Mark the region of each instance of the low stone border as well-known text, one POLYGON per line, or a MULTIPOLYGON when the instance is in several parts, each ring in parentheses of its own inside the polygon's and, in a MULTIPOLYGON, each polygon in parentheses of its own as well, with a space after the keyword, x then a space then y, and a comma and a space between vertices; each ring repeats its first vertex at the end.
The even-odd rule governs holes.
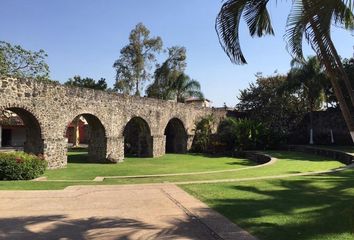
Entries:
POLYGON ((236 152, 236 156, 239 157, 243 157, 256 162, 258 164, 265 164, 272 161, 273 158, 269 155, 259 151, 245 151, 241 152, 236 152))
POLYGON ((313 154, 320 156, 332 158, 343 163, 344 164, 348 165, 354 163, 354 156, 351 154, 343 151, 330 149, 323 147, 324 148, 320 147, 301 145, 289 145, 287 148, 288 151, 295 151, 313 154))

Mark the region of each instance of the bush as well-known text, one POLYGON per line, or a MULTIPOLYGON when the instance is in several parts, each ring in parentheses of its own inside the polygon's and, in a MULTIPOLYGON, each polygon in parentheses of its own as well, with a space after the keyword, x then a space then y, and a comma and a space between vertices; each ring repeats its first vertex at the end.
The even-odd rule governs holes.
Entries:
POLYGON ((213 117, 214 116, 210 115, 203 118, 199 121, 195 123, 195 130, 194 128, 195 135, 192 146, 192 152, 203 152, 203 153, 207 152, 211 141, 212 131, 214 124, 213 117))
POLYGON ((239 151, 247 150, 251 150, 262 149, 268 148, 272 138, 272 134, 267 130, 265 128, 263 124, 252 120, 246 119, 239 119, 227 118, 221 122, 218 128, 218 133, 219 141, 225 144, 227 150, 233 150, 235 149, 239 151))
POLYGON ((40 157, 31 154, 27 154, 22 152, 13 152, 9 153, 0 153, 0 180, 28 180, 36 178, 43 174, 47 166, 47 162, 40 157))

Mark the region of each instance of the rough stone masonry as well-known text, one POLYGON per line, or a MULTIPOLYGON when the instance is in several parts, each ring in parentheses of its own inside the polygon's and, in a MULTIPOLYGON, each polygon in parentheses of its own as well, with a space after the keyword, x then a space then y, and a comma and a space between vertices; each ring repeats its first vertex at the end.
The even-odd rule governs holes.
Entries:
POLYGON ((185 152, 190 148, 194 135, 193 129, 196 121, 204 116, 213 115, 216 123, 226 116, 226 111, 216 109, 199 107, 191 105, 142 97, 127 96, 120 94, 82 88, 65 86, 58 84, 48 84, 26 79, 0 78, 0 111, 9 110, 20 116, 26 127, 26 141, 24 147, 25 152, 37 154, 42 154, 48 163, 48 167, 52 169, 65 167, 67 163, 67 146, 66 131, 69 123, 79 116, 83 116, 88 123, 90 135, 89 146, 89 160, 95 162, 118 162, 124 159, 125 148, 138 156, 155 157, 164 155, 166 150, 173 152, 185 152))

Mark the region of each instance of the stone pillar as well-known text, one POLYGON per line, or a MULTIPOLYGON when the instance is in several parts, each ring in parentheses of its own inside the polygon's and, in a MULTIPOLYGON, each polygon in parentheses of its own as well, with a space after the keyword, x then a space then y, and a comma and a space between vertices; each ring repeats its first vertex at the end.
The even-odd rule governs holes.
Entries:
POLYGON ((119 162, 123 162, 124 160, 124 138, 122 137, 107 137, 107 155, 106 157, 109 162, 117 163, 119 162))
POLYGON ((157 135, 156 136, 152 136, 152 157, 159 157, 165 155, 166 135, 157 135))
POLYGON ((0 149, 2 146, 2 127, 0 124, 0 149))
POLYGON ((193 143, 194 137, 194 135, 188 135, 187 138, 187 151, 190 151, 193 143))
POLYGON ((44 158, 48 163, 48 169, 55 169, 62 168, 66 167, 67 163, 67 139, 65 138, 61 138, 59 139, 44 139, 44 145, 43 154, 44 158))

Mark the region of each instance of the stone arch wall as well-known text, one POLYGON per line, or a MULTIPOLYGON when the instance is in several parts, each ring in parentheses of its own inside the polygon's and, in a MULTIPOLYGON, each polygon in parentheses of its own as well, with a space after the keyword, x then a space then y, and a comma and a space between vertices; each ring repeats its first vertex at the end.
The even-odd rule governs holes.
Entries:
POLYGON ((167 125, 166 124, 164 135, 166 136, 166 140, 165 149, 167 153, 183 153, 187 152, 187 148, 188 136, 184 125, 182 121, 178 118, 174 118, 170 119, 167 125))
POLYGON ((129 122, 125 125, 123 134, 124 140, 124 151, 125 155, 129 155, 141 157, 152 157, 152 139, 150 126, 146 120, 140 117, 134 117, 129 120, 129 122))
POLYGON ((31 112, 26 109, 22 107, 11 107, 5 109, 8 110, 16 114, 20 117, 23 122, 25 126, 26 136, 26 140, 24 144, 24 151, 28 153, 32 153, 37 155, 39 154, 43 155, 44 144, 43 146, 42 128, 36 116, 34 116, 31 112))
MULTIPOLYGON (((106 162, 107 160, 107 144, 106 129, 104 125, 100 119, 96 116, 90 113, 83 113, 78 115, 73 119, 73 120, 78 117, 81 116, 87 121, 89 129, 89 135, 88 151, 89 161, 92 162, 106 162)), ((67 126, 64 128, 67 129, 67 126)))
POLYGON ((137 97, 82 88, 64 86, 59 84, 46 84, 26 79, 0 78, 0 110, 10 107, 19 107, 27 110, 33 114, 38 121, 41 128, 41 137, 43 141, 43 153, 45 158, 49 164, 49 168, 56 168, 65 167, 67 160, 66 154, 67 140, 65 137, 65 131, 67 124, 73 120, 76 116, 83 114, 90 114, 98 118, 104 127, 106 143, 99 148, 104 149, 106 159, 112 162, 118 162, 124 159, 124 139, 123 135, 124 127, 134 115, 143 118, 149 126, 151 134, 151 141, 152 151, 151 156, 155 157, 163 155, 165 151, 166 138, 164 134, 165 128, 172 117, 182 120, 188 136, 188 149, 189 143, 193 137, 193 130, 195 122, 202 117, 207 115, 214 114, 216 119, 221 118, 226 115, 226 111, 219 111, 209 108, 205 108, 179 103, 141 97, 137 97))

